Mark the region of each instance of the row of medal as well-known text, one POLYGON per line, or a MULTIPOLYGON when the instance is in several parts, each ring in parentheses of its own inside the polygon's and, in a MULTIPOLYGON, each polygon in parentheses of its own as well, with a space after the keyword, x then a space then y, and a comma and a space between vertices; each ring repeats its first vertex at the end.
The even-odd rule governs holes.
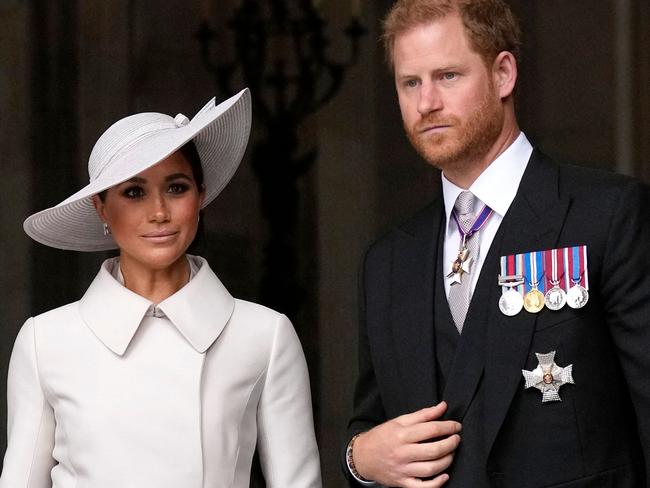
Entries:
POLYGON ((545 307, 553 311, 561 310, 565 305, 575 309, 584 308, 589 298, 589 287, 587 261, 587 246, 583 245, 558 249, 531 252, 501 257, 501 273, 498 277, 498 283, 502 288, 502 295, 499 301, 499 307, 502 313, 508 316, 515 316, 523 309, 531 313, 538 313, 545 307))

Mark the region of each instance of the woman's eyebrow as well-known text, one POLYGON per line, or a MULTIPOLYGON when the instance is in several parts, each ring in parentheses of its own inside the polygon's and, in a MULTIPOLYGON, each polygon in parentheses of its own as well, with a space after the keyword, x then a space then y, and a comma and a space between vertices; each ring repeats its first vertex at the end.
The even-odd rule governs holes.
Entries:
POLYGON ((135 176, 125 181, 120 184, 121 185, 128 183, 133 183, 144 184, 148 181, 144 178, 136 176, 135 176))
POLYGON ((180 173, 175 173, 167 176, 164 180, 168 181, 174 180, 180 178, 186 179, 190 181, 193 180, 187 174, 179 172, 180 173))
MULTIPOLYGON (((193 179, 187 174, 180 172, 165 176, 165 181, 171 181, 180 178, 186 179, 190 181, 193 179)), ((121 184, 130 183, 145 184, 147 183, 147 179, 137 176, 135 176, 127 180, 121 184)))

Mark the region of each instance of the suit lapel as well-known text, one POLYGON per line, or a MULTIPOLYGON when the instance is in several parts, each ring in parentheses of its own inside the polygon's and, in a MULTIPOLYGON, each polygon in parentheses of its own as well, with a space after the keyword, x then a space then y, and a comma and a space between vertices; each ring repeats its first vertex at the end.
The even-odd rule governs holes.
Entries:
MULTIPOLYGON (((499 256, 555 248, 566 217, 570 201, 567 196, 561 197, 559 193, 559 169, 553 162, 536 150, 531 157, 514 201, 503 220, 490 253, 491 266, 496 269, 499 256)), ((523 311, 514 317, 507 317, 498 310, 498 298, 501 292, 497 284, 497 274, 493 271, 490 277, 485 276, 487 283, 481 283, 490 289, 487 322, 485 382, 485 403, 486 452, 489 453, 521 380, 521 371, 527 359, 535 326, 537 315, 523 311)))
POLYGON ((395 364, 399 369, 403 384, 400 388, 405 390, 408 411, 413 411, 436 403, 437 392, 434 353, 433 312, 434 279, 437 259, 437 244, 443 218, 443 202, 439 197, 431 206, 398 232, 393 250, 391 301, 391 322, 398 358, 395 364))

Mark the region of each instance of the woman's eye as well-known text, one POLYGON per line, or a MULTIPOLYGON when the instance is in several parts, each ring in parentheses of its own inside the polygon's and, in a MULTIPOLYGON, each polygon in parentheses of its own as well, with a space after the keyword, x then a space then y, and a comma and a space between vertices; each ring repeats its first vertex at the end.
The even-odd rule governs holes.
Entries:
POLYGON ((132 199, 139 198, 143 196, 144 196, 144 189, 138 186, 132 186, 127 188, 121 193, 126 197, 132 199))
POLYGON ((416 87, 418 83, 417 80, 414 79, 406 81, 406 86, 410 88, 412 88, 416 87))
POLYGON ((189 189, 188 185, 184 183, 173 183, 169 186, 168 191, 169 193, 178 194, 179 194, 183 193, 189 189))

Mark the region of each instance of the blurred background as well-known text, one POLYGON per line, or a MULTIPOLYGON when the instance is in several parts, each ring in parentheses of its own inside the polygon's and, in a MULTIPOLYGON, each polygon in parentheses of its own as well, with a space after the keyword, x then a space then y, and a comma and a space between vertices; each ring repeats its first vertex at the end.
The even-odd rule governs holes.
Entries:
MULTIPOLYGON (((16 333, 27 317, 80 298, 106 255, 56 251, 30 241, 22 231, 22 221, 30 213, 58 203, 88 182, 87 160, 95 140, 113 122, 130 113, 148 111, 191 116, 212 96, 223 99, 249 84, 255 97, 253 131, 247 155, 231 183, 205 213, 207 239, 203 254, 233 295, 276 307, 290 316, 301 338, 309 364, 325 488, 343 486, 339 463, 356 371, 356 280, 360 257, 374 239, 435 197, 437 173, 420 160, 404 137, 393 85, 378 41, 380 22, 393 1, 385 0, 0 0, 0 177, 6 178, 0 196, 0 390, 4 396, 7 365, 16 333)), ((519 123, 532 142, 554 157, 650 179, 650 3, 645 0, 511 0, 525 34, 517 97, 519 123)), ((6 408, 0 400, 0 450, 4 453, 6 408)), ((252 486, 265 486, 257 476, 252 486)))

